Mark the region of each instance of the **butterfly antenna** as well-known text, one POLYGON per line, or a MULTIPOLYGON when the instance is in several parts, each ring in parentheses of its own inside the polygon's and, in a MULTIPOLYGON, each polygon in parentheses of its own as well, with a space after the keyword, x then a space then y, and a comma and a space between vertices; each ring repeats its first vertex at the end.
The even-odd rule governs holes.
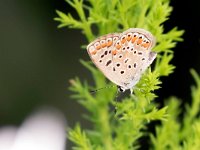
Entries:
POLYGON ((115 85, 112 85, 104 87, 94 90, 91 90, 90 92, 91 94, 95 93, 104 89, 115 87, 115 85))

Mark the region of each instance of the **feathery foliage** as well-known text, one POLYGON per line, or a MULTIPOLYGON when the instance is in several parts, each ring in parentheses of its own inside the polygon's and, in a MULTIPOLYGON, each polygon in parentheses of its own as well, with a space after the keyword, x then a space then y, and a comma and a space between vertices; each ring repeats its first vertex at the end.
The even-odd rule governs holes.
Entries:
POLYGON ((192 88, 192 104, 185 107, 186 111, 184 114, 184 118, 181 123, 177 120, 180 112, 180 102, 174 96, 168 99, 164 107, 159 108, 154 101, 158 96, 153 92, 160 88, 162 83, 159 78, 162 76, 167 76, 174 72, 175 66, 169 63, 173 58, 173 49, 176 45, 176 43, 182 41, 181 35, 183 34, 183 30, 179 30, 175 27, 168 31, 164 31, 164 22, 169 19, 172 8, 169 4, 170 0, 89 0, 85 1, 81 0, 65 0, 77 12, 78 18, 75 19, 71 13, 66 14, 58 10, 56 11, 58 16, 54 19, 60 23, 58 27, 67 27, 81 30, 89 43, 97 37, 106 34, 116 32, 121 32, 129 28, 143 28, 149 31, 156 37, 157 43, 153 50, 158 53, 156 61, 152 66, 148 68, 134 89, 134 94, 124 98, 121 102, 115 102, 116 88, 112 88, 91 94, 91 90, 113 85, 104 76, 90 61, 81 60, 82 65, 92 74, 95 86, 89 85, 87 81, 83 81, 78 78, 70 80, 71 84, 70 89, 73 93, 72 98, 78 101, 89 112, 85 117, 91 122, 93 129, 81 129, 79 124, 69 131, 69 138, 74 144, 73 150, 122 150, 137 149, 141 146, 139 140, 142 136, 150 135, 152 149, 189 149, 195 145, 194 149, 199 149, 200 125, 200 120, 195 118, 199 112, 200 94, 200 79, 193 69, 191 72, 198 86, 192 88), (154 135, 147 130, 147 124, 154 120, 161 120, 161 125, 156 127, 156 134, 154 135), (116 107, 116 113, 109 108, 116 107))

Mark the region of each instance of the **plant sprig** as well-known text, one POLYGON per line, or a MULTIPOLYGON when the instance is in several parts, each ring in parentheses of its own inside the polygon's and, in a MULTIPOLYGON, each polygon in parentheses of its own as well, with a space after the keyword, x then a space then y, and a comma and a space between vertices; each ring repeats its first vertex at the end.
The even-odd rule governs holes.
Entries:
MULTIPOLYGON (((166 121, 168 117, 168 107, 166 106, 158 108, 154 101, 157 96, 154 91, 159 89, 162 83, 159 78, 162 76, 168 76, 174 71, 175 67, 170 63, 173 57, 173 49, 176 45, 177 42, 182 41, 181 35, 183 34, 183 30, 178 30, 176 27, 164 33, 164 22, 169 19, 172 8, 169 4, 169 0, 90 0, 86 1, 80 0, 65 0, 76 12, 79 18, 75 19, 71 13, 66 14, 60 11, 56 11, 58 16, 54 19, 60 23, 58 27, 68 27, 81 30, 84 35, 89 42, 93 40, 98 36, 110 33, 120 32, 130 28, 140 27, 150 31, 156 37, 157 43, 153 50, 158 53, 157 60, 154 66, 148 69, 144 74, 139 82, 134 89, 134 95, 125 98, 120 102, 115 103, 116 88, 111 88, 108 90, 102 90, 94 94, 90 93, 91 89, 97 89, 111 85, 100 71, 89 62, 81 60, 81 62, 89 71, 92 75, 95 85, 96 86, 90 86, 87 81, 82 82, 78 77, 72 80, 70 90, 73 91, 72 97, 82 104, 89 112, 86 118, 91 121, 93 128, 89 130, 81 130, 79 126, 69 131, 69 139, 77 146, 73 149, 85 149, 90 150, 94 149, 101 150, 121 150, 136 149, 140 147, 138 139, 146 134, 145 128, 148 123, 155 120, 162 120, 166 121), (116 108, 116 113, 109 107, 116 108)), ((153 143, 156 143, 156 138, 152 136, 153 143)))

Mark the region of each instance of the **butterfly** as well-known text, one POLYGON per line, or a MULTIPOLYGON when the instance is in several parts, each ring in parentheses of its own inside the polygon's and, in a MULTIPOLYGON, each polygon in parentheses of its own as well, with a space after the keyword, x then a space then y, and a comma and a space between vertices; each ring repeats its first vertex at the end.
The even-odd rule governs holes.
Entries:
POLYGON ((91 42, 87 47, 87 51, 92 61, 96 66, 105 76, 107 78, 112 82, 116 84, 118 88, 118 91, 123 92, 128 89, 132 91, 133 87, 137 84, 145 70, 146 70, 157 56, 156 52, 151 51, 155 44, 155 39, 153 35, 149 31, 139 28, 131 28, 121 33, 113 33, 102 36, 91 42))

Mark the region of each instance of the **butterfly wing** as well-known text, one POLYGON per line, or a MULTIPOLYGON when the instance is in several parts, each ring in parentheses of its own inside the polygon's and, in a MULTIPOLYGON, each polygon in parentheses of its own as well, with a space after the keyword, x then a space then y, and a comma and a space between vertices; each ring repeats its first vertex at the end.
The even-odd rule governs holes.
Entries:
POLYGON ((112 33, 114 34, 110 34, 102 36, 98 38, 92 42, 87 46, 87 51, 90 57, 93 62, 102 73, 110 80, 114 83, 118 85, 118 83, 116 79, 115 72, 113 69, 113 54, 115 53, 114 48, 114 44, 119 38, 121 34, 117 33, 112 33))
POLYGON ((135 28, 131 28, 121 34, 118 33, 110 34, 103 36, 90 43, 87 47, 88 54, 93 62, 103 73, 109 80, 116 84, 124 89, 129 89, 133 87, 139 80, 141 75, 151 63, 152 63, 156 56, 156 52, 151 52, 152 47, 155 45, 155 40, 151 33, 143 29, 135 28))
POLYGON ((113 55, 113 68, 115 68, 115 74, 118 85, 122 87, 124 89, 129 89, 133 87, 139 80, 141 75, 151 63, 152 63, 156 56, 156 52, 151 52, 152 47, 155 45, 155 39, 150 32, 147 31, 143 29, 133 28, 131 28, 121 34, 120 38, 117 40, 114 46, 114 50, 117 52, 113 55))

